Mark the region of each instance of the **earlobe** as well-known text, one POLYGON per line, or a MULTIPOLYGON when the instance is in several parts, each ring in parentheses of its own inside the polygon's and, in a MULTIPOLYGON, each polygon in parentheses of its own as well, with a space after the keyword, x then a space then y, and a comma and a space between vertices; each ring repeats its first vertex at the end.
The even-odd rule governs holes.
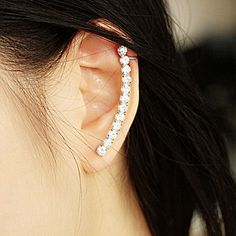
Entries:
POLYGON ((87 173, 101 170, 109 165, 117 157, 135 116, 138 105, 138 64, 137 60, 130 60, 127 55, 136 56, 134 52, 93 34, 86 33, 80 45, 78 55, 78 59, 80 67, 81 75, 86 83, 86 89, 81 91, 86 108, 86 115, 82 123, 82 133, 88 142, 88 148, 84 147, 83 149, 86 160, 81 163, 87 173))

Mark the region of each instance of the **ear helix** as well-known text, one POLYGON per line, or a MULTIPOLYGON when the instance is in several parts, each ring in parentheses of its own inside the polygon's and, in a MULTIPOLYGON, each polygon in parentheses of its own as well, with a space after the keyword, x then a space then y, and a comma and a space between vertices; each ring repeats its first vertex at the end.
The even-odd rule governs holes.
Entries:
POLYGON ((130 60, 131 58, 127 56, 127 48, 124 46, 120 46, 117 51, 120 57, 120 61, 122 74, 122 79, 121 94, 118 109, 111 127, 105 139, 102 144, 98 147, 96 151, 98 155, 102 157, 106 154, 108 149, 111 148, 120 131, 125 118, 128 107, 129 101, 130 100, 131 80, 132 80, 130 75, 131 71, 131 67, 129 66, 130 60))

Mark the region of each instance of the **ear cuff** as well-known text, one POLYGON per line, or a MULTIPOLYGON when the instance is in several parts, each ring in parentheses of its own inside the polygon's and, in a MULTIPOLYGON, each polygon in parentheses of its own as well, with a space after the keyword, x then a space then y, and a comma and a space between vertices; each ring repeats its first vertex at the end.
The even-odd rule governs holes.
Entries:
POLYGON ((134 59, 127 56, 127 48, 124 46, 120 46, 117 51, 120 57, 120 61, 122 74, 122 81, 121 94, 118 109, 114 120, 112 124, 112 126, 107 135, 107 136, 103 142, 103 144, 98 147, 96 151, 99 156, 103 157, 106 153, 109 148, 111 148, 113 143, 117 137, 120 131, 125 118, 128 107, 129 101, 130 100, 131 80, 132 80, 130 75, 131 71, 131 67, 129 65, 131 59, 134 59))

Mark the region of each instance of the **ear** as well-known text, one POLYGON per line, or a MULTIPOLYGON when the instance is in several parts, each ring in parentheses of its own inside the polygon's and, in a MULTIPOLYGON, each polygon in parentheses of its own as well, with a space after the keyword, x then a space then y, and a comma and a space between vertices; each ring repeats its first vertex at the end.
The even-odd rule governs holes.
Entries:
MULTIPOLYGON (((99 156, 96 151, 97 147, 102 144, 110 129, 117 113, 121 94, 122 76, 120 60, 120 57, 117 50, 120 45, 117 44, 91 33, 85 33, 80 41, 79 46, 72 49, 73 50, 77 50, 77 62, 80 69, 80 78, 83 82, 83 86, 80 87, 80 91, 84 102, 85 114, 81 123, 80 132, 86 142, 81 148, 81 151, 86 159, 82 159, 81 164, 86 172, 90 172, 99 171, 105 168, 112 163, 114 159, 122 155, 122 147, 135 116, 138 106, 139 97, 138 74, 138 60, 130 60, 131 74, 132 81, 131 86, 130 99, 124 122, 123 121, 121 129, 111 147, 107 151, 106 155, 102 157, 99 156)), ((128 50, 127 55, 132 57, 137 55, 133 51, 128 50)))

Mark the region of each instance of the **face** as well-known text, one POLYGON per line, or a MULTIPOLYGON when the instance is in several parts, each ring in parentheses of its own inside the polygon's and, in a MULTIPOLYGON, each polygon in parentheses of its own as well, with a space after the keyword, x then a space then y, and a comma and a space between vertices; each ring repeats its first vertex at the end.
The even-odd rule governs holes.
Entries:
POLYGON ((59 163, 54 163, 48 149, 35 129, 32 124, 32 117, 28 114, 22 101, 20 102, 14 95, 15 91, 18 95, 20 92, 17 86, 13 82, 9 85, 6 84, 13 78, 2 69, 0 75, 1 79, 0 94, 1 99, 0 108, 0 130, 1 134, 0 139, 1 143, 0 148, 0 199, 1 211, 0 216, 1 226, 0 235, 73 235, 77 225, 77 220, 79 212, 80 186, 78 183, 78 171, 75 164, 69 158, 64 160, 58 155, 55 156, 59 163), (10 85, 11 91, 9 89, 10 85))

